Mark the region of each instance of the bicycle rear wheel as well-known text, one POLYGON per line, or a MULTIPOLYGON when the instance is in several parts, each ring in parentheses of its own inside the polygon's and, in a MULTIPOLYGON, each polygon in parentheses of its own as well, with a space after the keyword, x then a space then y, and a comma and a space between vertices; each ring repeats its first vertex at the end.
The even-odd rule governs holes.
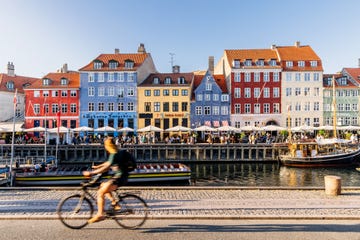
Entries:
POLYGON ((114 210, 114 214, 113 218, 120 226, 126 229, 134 229, 139 227, 143 225, 147 218, 149 209, 146 203, 143 199, 136 195, 131 194, 127 194, 123 196, 119 196, 120 201, 118 203, 121 209, 117 211, 114 210))
POLYGON ((68 197, 61 200, 57 208, 57 213, 60 221, 67 227, 74 229, 80 229, 88 224, 88 219, 90 219, 93 213, 94 209, 92 204, 89 199, 80 195, 81 194, 77 194, 68 197))

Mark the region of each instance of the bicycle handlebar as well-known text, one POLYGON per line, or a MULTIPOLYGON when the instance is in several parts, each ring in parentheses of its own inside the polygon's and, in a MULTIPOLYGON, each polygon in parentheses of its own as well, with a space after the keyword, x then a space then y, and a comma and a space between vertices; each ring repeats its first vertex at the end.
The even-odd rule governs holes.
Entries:
POLYGON ((98 173, 98 174, 91 176, 92 177, 88 180, 86 180, 80 184, 84 187, 89 187, 99 182, 100 178, 101 179, 103 175, 103 173, 98 173))

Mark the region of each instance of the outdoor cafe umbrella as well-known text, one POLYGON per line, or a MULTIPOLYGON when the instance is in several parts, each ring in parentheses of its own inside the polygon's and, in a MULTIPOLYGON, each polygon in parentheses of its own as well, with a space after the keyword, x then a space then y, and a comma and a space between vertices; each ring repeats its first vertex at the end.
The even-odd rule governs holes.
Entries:
POLYGON ((105 126, 103 127, 102 127, 94 129, 94 131, 101 132, 113 132, 118 131, 114 128, 109 126, 105 126))
POLYGON ((174 127, 166 129, 165 131, 168 132, 187 132, 193 130, 190 128, 186 127, 179 125, 174 127))
POLYGON ((252 126, 249 125, 247 126, 240 127, 240 130, 243 131, 261 131, 262 129, 260 127, 252 126))
POLYGON ((94 129, 90 127, 86 126, 80 126, 80 127, 72 129, 72 131, 76 132, 80 132, 93 131, 94 129))
POLYGON ((219 131, 234 132, 240 132, 242 131, 238 128, 230 126, 220 126, 222 127, 218 127, 217 130, 219 131))
POLYGON ((40 127, 35 127, 22 130, 25 132, 44 132, 47 130, 43 127, 42 127, 38 126, 40 127))
POLYGON ((286 130, 286 128, 276 125, 268 125, 261 128, 265 131, 279 131, 286 130))
POLYGON ((203 132, 208 131, 213 132, 218 130, 216 129, 206 125, 204 125, 199 127, 198 127, 193 130, 196 131, 201 131, 203 132))
POLYGON ((137 131, 140 132, 162 132, 163 130, 163 129, 150 125, 147 126, 143 128, 138 129, 137 131))
POLYGON ((56 132, 62 133, 66 133, 70 130, 67 128, 62 126, 58 128, 59 127, 57 127, 49 129, 48 130, 49 133, 58 133, 56 132))
POLYGON ((124 128, 119 128, 118 131, 121 132, 134 132, 134 129, 129 127, 122 127, 124 128))

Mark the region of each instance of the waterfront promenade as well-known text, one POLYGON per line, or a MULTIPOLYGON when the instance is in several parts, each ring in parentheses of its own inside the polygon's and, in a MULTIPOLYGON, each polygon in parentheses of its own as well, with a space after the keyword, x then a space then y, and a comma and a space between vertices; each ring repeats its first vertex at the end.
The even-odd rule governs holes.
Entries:
MULTIPOLYGON (((303 219, 360 220, 360 188, 343 188, 341 196, 327 196, 323 188, 278 188, 210 187, 127 187, 126 190, 137 192, 145 199, 150 207, 150 219, 248 219, 303 219)), ((56 207, 61 198, 70 194, 78 192, 77 188, 0 188, 0 220, 9 219, 56 219, 56 207)))

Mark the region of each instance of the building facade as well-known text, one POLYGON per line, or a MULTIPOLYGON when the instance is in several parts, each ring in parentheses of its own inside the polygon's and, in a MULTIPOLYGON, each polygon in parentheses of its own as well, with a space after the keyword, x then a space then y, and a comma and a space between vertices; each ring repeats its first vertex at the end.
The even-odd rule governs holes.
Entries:
POLYGON ((281 68, 276 49, 241 49, 237 50, 225 50, 223 55, 215 68, 215 73, 225 73, 227 84, 230 90, 231 102, 231 118, 230 116, 231 125, 236 127, 251 126, 260 126, 272 124, 280 125, 281 121, 281 68))
MULTIPOLYGON (((194 73, 180 73, 179 67, 175 66, 176 70, 171 73, 155 73, 148 76, 138 87, 138 128, 142 128, 151 125, 158 127, 164 130, 180 125, 186 127, 190 127, 190 102, 192 86, 194 77, 194 73)), ((160 137, 165 138, 166 132, 160 137)))
POLYGON ((108 126, 116 128, 128 127, 137 129, 137 85, 143 81, 150 73, 157 72, 150 53, 146 53, 144 45, 140 44, 137 53, 120 53, 118 49, 115 49, 115 53, 111 54, 101 54, 88 64, 79 70, 80 74, 81 91, 80 125, 94 128, 98 128, 108 126))
POLYGON ((25 117, 25 127, 28 128, 38 127, 53 128, 60 126, 68 128, 75 128, 79 126, 79 118, 80 80, 79 73, 75 71, 69 71, 66 64, 64 64, 61 70, 58 72, 48 74, 25 89, 26 102, 25 117))

